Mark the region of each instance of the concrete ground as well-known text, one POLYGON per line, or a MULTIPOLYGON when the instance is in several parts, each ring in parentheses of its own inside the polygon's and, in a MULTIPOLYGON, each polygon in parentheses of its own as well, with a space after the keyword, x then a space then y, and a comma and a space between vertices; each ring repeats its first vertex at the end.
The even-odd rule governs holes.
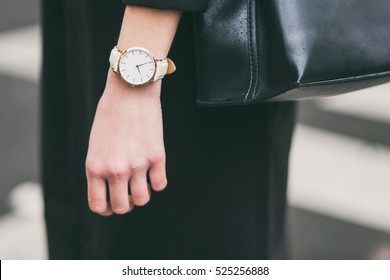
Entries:
MULTIPOLYGON (((390 113, 388 109, 390 85, 385 85, 366 91, 318 101, 300 103, 299 121, 293 143, 290 172, 289 191, 289 221, 291 228, 291 256, 295 259, 390 259, 390 171, 390 113)), ((39 88, 38 81, 40 65, 39 4, 39 0, 1 0, 0 5, 0 207, 0 259, 47 259, 41 191, 39 180, 38 140, 39 122, 39 88)))

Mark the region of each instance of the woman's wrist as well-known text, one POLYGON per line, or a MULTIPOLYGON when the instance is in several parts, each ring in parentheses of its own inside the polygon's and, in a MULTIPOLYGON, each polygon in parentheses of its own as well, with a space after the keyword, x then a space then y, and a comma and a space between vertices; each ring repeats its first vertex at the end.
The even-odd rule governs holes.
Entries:
POLYGON ((120 34, 117 45, 118 49, 122 51, 132 47, 142 47, 147 49, 158 59, 164 59, 166 58, 170 48, 180 19, 181 13, 180 11, 163 10, 143 7, 133 6, 128 5, 126 8, 123 20, 120 34))
POLYGON ((110 68, 108 72, 106 85, 106 89, 111 89, 109 90, 105 90, 104 94, 108 93, 112 95, 112 94, 133 99, 136 98, 140 99, 151 98, 160 98, 161 90, 161 80, 156 80, 158 81, 148 83, 140 86, 134 87, 129 84, 117 73, 116 73, 110 68))

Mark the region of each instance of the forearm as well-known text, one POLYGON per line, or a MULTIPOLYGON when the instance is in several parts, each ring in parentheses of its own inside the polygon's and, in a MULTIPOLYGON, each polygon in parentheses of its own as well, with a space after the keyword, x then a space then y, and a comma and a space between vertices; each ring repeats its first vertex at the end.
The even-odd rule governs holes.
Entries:
POLYGON ((181 15, 181 11, 165 10, 133 6, 127 6, 125 11, 120 34, 117 46, 119 50, 125 50, 131 47, 143 47, 151 51, 154 56, 159 59, 163 59, 166 58, 173 40, 181 15))

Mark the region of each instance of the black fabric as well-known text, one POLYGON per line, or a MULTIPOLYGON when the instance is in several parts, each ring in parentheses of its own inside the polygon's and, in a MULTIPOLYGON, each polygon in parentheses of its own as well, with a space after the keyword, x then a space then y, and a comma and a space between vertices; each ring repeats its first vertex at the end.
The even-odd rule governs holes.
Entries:
POLYGON ((163 79, 162 100, 168 183, 167 189, 159 193, 153 193, 149 204, 123 216, 101 217, 89 211, 87 204, 87 189, 84 166, 90 129, 97 103, 103 91, 108 67, 108 56, 117 39, 124 7, 119 1, 43 0, 43 23, 44 49, 42 107, 42 181, 44 189, 45 211, 49 244, 50 259, 255 259, 286 258, 286 234, 285 221, 288 156, 294 120, 294 104, 268 104, 240 107, 203 108, 196 105, 195 60, 193 14, 184 12, 169 55, 177 65, 177 72, 163 79))
POLYGON ((122 0, 124 4, 140 6, 149 7, 153 8, 164 9, 179 10, 193 12, 202 12, 206 10, 208 5, 209 0, 162 0, 164 1, 158 0, 122 0))

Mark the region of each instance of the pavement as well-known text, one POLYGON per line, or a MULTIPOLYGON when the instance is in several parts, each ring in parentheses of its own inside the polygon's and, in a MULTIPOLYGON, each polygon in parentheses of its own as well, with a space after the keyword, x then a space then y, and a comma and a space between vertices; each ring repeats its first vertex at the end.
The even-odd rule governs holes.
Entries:
MULTIPOLYGON (((290 165, 290 175, 288 191, 289 205, 289 221, 291 229, 291 258, 296 259, 390 259, 390 171, 390 113, 388 109, 390 84, 338 97, 300 103, 299 120, 293 142, 290 165)), ((0 5, 0 173, 0 259, 47 259, 47 251, 41 190, 39 182, 39 82, 41 47, 39 24, 39 0, 1 0, 0 5)))

